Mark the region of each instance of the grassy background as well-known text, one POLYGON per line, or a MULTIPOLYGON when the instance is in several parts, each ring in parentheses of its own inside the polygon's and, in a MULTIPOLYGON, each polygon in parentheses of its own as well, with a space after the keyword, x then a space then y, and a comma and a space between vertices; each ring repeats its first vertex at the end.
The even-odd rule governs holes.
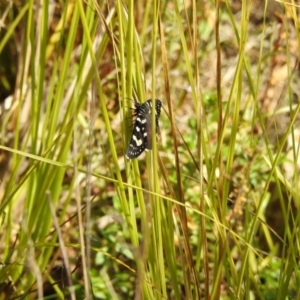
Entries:
POLYGON ((77 1, 11 2, 0 0, 0 98, 1 104, 0 127, 0 215, 1 219, 0 252, 0 299, 205 299, 298 299, 299 293, 299 165, 299 4, 295 1, 281 3, 273 1, 187 1, 183 2, 135 1, 77 1), (162 100, 161 137, 151 151, 132 162, 124 158, 130 136, 132 97, 141 101, 157 98, 162 100))

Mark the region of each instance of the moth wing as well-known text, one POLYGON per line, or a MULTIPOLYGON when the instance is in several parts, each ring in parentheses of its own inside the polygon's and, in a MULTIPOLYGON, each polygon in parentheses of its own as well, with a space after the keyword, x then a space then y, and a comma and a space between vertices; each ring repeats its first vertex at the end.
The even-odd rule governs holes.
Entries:
POLYGON ((159 99, 156 99, 156 112, 155 110, 156 116, 156 133, 159 138, 161 136, 159 122, 159 118, 161 110, 162 103, 161 102, 159 99))
POLYGON ((138 157, 145 149, 146 147, 145 138, 144 140, 143 128, 146 126, 140 120, 140 116, 138 116, 133 127, 133 131, 129 144, 126 156, 129 160, 130 159, 138 157))
POLYGON ((147 119, 146 126, 144 134, 144 139, 146 147, 146 150, 151 150, 152 148, 152 117, 150 112, 148 115, 147 113, 147 119))

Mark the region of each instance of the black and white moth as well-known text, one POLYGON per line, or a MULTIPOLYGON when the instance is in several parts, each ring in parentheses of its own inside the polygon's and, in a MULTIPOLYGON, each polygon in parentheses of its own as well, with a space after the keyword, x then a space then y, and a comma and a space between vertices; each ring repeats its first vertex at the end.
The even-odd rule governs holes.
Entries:
MULTIPOLYGON (((152 101, 151 99, 141 104, 134 100, 134 107, 135 105, 133 116, 137 117, 133 125, 133 130, 131 139, 128 148, 126 156, 129 159, 137 158, 144 150, 152 150, 152 101)), ((159 99, 155 99, 155 107, 156 133, 160 135, 159 122, 159 118, 161 110, 162 103, 159 99)))

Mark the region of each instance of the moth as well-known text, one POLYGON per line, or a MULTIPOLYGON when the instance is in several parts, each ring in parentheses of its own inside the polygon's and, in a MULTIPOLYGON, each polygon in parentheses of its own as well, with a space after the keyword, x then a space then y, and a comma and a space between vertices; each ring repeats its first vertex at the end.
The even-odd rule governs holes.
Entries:
MULTIPOLYGON (((135 121, 133 125, 133 130, 132 135, 127 151, 126 157, 129 159, 137 158, 144 150, 152 150, 152 100, 150 99, 143 103, 140 103, 134 100, 134 107, 135 105, 133 116, 135 117, 135 121)), ((155 99, 155 110, 156 130, 156 134, 160 134, 159 122, 159 118, 161 110, 162 103, 159 99, 155 99)))

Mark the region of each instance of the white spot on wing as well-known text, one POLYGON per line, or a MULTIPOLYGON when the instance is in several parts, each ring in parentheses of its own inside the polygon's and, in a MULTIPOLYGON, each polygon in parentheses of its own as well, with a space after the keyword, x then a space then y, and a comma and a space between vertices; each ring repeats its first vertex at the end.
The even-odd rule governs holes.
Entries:
POLYGON ((136 143, 136 144, 138 147, 142 145, 142 140, 136 139, 138 138, 134 135, 133 134, 133 139, 136 143))

